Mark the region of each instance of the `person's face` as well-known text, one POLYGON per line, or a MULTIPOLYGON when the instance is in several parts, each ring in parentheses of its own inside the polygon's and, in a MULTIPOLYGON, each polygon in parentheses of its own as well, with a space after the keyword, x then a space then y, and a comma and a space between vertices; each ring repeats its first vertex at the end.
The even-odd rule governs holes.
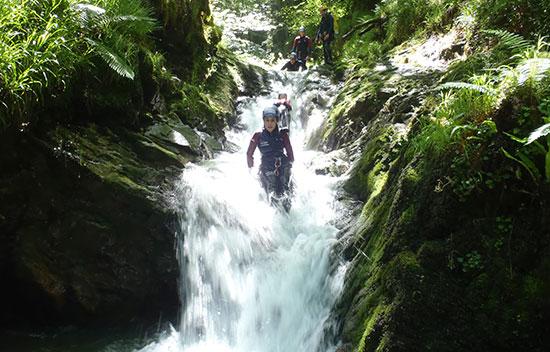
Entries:
POLYGON ((304 31, 300 31, 299 33, 300 37, 304 37, 305 36, 305 32, 304 31))
POLYGON ((274 130, 277 125, 277 122, 275 118, 273 117, 268 117, 264 119, 264 125, 265 129, 271 132, 274 130))
POLYGON ((321 17, 322 16, 324 16, 326 12, 326 10, 320 10, 321 17))
POLYGON ((293 64, 296 62, 296 58, 292 57, 290 61, 291 61, 292 65, 293 64))

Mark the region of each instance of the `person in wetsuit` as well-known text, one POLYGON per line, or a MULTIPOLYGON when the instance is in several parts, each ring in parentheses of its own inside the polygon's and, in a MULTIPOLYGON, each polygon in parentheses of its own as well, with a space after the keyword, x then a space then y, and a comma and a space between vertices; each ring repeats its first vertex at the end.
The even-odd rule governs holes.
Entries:
POLYGON ((334 39, 335 32, 334 27, 334 18, 332 14, 328 12, 327 6, 322 6, 320 9, 321 19, 316 37, 317 43, 322 43, 323 45, 324 60, 326 65, 332 65, 333 62, 331 44, 334 39))
POLYGON ((279 114, 278 110, 274 105, 263 109, 263 118, 264 126, 262 132, 256 132, 251 139, 247 152, 247 163, 249 168, 254 167, 254 153, 257 147, 261 154, 261 163, 259 169, 260 178, 262 185, 268 194, 274 192, 279 196, 289 189, 292 163, 294 162, 294 156, 288 133, 279 131, 278 124, 279 114))
POLYGON ((299 34, 294 40, 292 50, 293 53, 296 53, 298 61, 300 61, 302 65, 303 70, 308 70, 306 65, 308 59, 311 54, 312 48, 312 41, 309 36, 306 35, 305 31, 305 27, 301 27, 299 30, 299 34))
POLYGON ((287 94, 285 93, 279 93, 277 100, 274 102, 274 106, 278 108, 279 114, 279 122, 278 124, 280 132, 285 132, 289 133, 290 124, 291 120, 290 112, 292 111, 292 106, 287 94))
POLYGON ((291 53, 290 60, 280 69, 282 70, 295 71, 299 71, 300 67, 302 67, 302 63, 299 61, 298 61, 296 53, 291 53))

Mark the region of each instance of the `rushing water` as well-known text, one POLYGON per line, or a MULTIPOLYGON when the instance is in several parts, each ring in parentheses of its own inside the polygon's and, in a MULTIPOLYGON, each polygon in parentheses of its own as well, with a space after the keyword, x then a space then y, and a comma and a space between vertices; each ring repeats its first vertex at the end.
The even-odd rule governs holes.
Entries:
POLYGON ((312 74, 305 78, 303 74, 289 74, 289 77, 274 78, 273 94, 249 101, 243 106, 241 118, 246 130, 228 133, 231 141, 241 148, 235 153, 223 153, 213 160, 186 168, 178 185, 174 201, 180 211, 179 256, 181 267, 181 283, 182 311, 180 324, 169 336, 144 348, 142 352, 163 351, 244 351, 248 352, 305 351, 325 351, 331 348, 322 344, 324 332, 330 322, 330 310, 341 289, 344 266, 331 270, 329 259, 337 231, 333 225, 337 205, 334 201, 335 179, 328 176, 316 175, 311 165, 318 153, 304 150, 305 142, 325 112, 313 104, 318 92, 310 87, 322 85, 324 81, 312 74), (293 176, 297 186, 292 208, 288 214, 268 206, 257 178, 257 169, 248 170, 244 153, 253 132, 262 128, 261 112, 264 107, 270 105, 279 91, 287 91, 295 106, 291 134, 296 160, 293 167, 293 176), (314 108, 303 109, 306 105, 314 108))
MULTIPOLYGON (((182 309, 179 324, 164 333, 154 342, 136 349, 147 337, 140 332, 118 333, 93 332, 83 336, 70 331, 52 339, 38 336, 26 346, 10 343, 17 350, 39 351, 164 352, 331 352, 335 348, 323 338, 332 324, 330 311, 342 288, 346 266, 330 255, 338 233, 334 225, 340 205, 334 200, 338 179, 316 174, 314 167, 324 163, 322 153, 306 150, 305 146, 323 121, 337 88, 314 72, 280 74, 272 70, 271 95, 244 99, 240 105, 242 130, 226 130, 229 141, 239 147, 237 151, 220 153, 214 160, 186 167, 171 199, 180 216, 177 248, 181 269, 180 290, 182 309), (246 164, 245 151, 253 133, 262 127, 261 110, 273 103, 278 92, 287 92, 293 104, 291 139, 296 160, 293 167, 293 178, 296 185, 295 199, 288 214, 268 206, 257 176, 257 167, 249 171, 246 164)), ((216 0, 217 20, 223 22, 226 41, 233 50, 251 55, 270 56, 263 46, 251 45, 234 34, 248 29, 271 31, 274 27, 268 16, 258 17, 258 12, 266 12, 267 1, 251 2, 243 12, 249 16, 244 21, 242 15, 229 10, 225 0, 216 0)), ((257 150, 255 159, 258 164, 260 156, 257 150)))

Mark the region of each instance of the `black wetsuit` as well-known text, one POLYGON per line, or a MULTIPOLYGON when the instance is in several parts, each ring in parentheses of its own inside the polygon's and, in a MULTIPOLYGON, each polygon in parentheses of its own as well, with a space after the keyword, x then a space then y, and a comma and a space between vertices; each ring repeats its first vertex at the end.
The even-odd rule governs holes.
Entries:
POLYGON ((281 70, 295 71, 299 71, 299 70, 302 65, 300 61, 296 60, 293 64, 292 61, 289 61, 283 66, 281 70))
POLYGON ((321 40, 323 43, 323 47, 324 59, 326 64, 332 64, 333 61, 332 58, 331 42, 333 41, 335 32, 334 29, 334 18, 331 13, 326 12, 322 17, 317 34, 317 40, 321 40))

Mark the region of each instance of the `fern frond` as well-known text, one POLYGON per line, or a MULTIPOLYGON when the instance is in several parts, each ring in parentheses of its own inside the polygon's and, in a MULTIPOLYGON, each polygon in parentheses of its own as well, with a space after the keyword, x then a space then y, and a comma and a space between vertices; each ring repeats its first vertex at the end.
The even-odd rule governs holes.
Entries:
POLYGON ((483 94, 493 95, 497 95, 496 94, 495 90, 487 87, 475 84, 463 82, 447 82, 437 87, 437 90, 459 89, 473 90, 479 92, 483 94))
POLYGON ((131 66, 127 61, 112 50, 104 45, 86 37, 86 40, 94 49, 97 54, 106 62, 108 66, 112 69, 118 74, 129 79, 133 80, 135 76, 134 70, 131 66))
POLYGON ((529 80, 540 81, 546 77, 547 73, 550 69, 550 58, 532 58, 525 61, 518 65, 516 69, 519 75, 518 78, 518 84, 523 85, 529 80))
POLYGON ((136 35, 140 36, 148 34, 155 29, 156 23, 154 19, 150 17, 143 16, 127 15, 121 15, 117 16, 104 16, 98 19, 97 25, 103 28, 111 28, 116 27, 118 31, 132 35, 136 35))
POLYGON ((528 138, 526 143, 525 144, 527 145, 532 143, 538 139, 549 134, 550 134, 550 123, 548 123, 541 126, 531 133, 528 138))
POLYGON ((104 8, 89 4, 84 3, 72 4, 72 8, 78 15, 78 19, 83 27, 90 28, 97 22, 99 18, 103 17, 106 12, 104 8))
POLYGON ((532 46, 534 44, 530 41, 525 39, 520 35, 503 30, 484 30, 481 32, 497 38, 498 39, 498 43, 496 48, 501 48, 509 51, 513 54, 516 54, 525 50, 532 46))

